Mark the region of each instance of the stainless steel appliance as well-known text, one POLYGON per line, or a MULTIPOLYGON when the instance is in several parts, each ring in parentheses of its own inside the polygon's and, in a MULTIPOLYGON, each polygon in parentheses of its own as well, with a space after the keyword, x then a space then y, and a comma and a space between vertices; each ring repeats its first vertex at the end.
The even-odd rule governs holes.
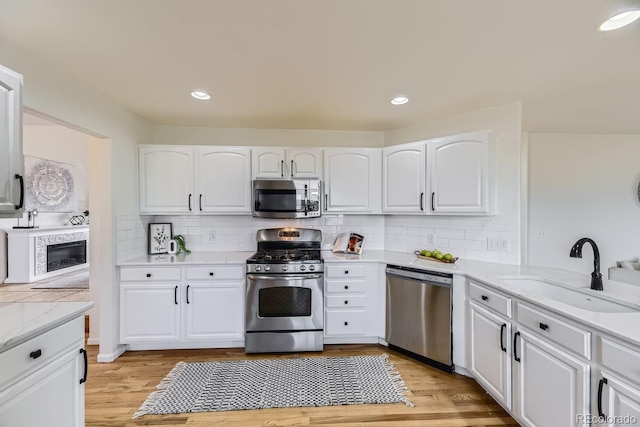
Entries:
POLYGON ((286 219, 293 218, 308 218, 321 216, 320 195, 321 183, 319 179, 266 180, 262 179, 253 181, 253 216, 257 217, 286 219))
POLYGON ((386 271, 386 339, 390 348, 400 351, 448 372, 453 372, 452 351, 452 289, 453 275, 445 273, 421 270, 399 266, 388 265, 386 271))
POLYGON ((322 235, 320 230, 297 228, 260 229, 257 233, 257 252, 247 260, 245 352, 250 353, 276 352, 323 351, 324 305, 323 276, 324 266, 320 251, 321 247, 322 235))

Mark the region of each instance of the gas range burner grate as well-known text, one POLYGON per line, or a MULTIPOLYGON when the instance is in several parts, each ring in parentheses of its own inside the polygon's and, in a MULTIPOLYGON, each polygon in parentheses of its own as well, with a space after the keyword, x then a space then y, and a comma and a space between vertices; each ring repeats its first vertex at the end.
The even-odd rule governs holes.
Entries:
POLYGON ((302 250, 277 250, 259 251, 252 256, 248 261, 252 262, 267 263, 283 263, 300 261, 319 262, 321 259, 320 250, 302 250))

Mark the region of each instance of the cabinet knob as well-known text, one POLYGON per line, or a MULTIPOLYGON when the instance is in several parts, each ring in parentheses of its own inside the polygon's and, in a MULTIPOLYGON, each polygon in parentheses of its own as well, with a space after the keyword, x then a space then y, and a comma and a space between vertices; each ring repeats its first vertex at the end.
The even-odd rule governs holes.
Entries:
POLYGON ((151 273, 147 273, 146 276, 148 278, 152 277, 151 276, 151 273))
POLYGON ((215 274, 213 272, 209 272, 209 276, 213 276, 215 274))
POLYGON ((348 304, 348 300, 345 300, 344 303, 345 305, 348 304))
POLYGON ((350 286, 346 285, 345 284, 344 289, 349 289, 349 287, 350 286))
POLYGON ((349 274, 349 272, 350 271, 346 270, 345 269, 344 274, 349 274))
POLYGON ((546 330, 550 327, 546 324, 542 323, 539 324, 540 329, 545 330, 546 330))
POLYGON ((483 301, 487 301, 488 300, 488 296, 484 295, 481 296, 481 297, 483 301))
POLYGON ((348 326, 348 322, 345 321, 344 324, 346 326, 348 326))
POLYGON ((30 357, 33 359, 35 359, 39 358, 42 354, 42 350, 41 349, 37 349, 39 350, 33 351, 30 353, 30 357))

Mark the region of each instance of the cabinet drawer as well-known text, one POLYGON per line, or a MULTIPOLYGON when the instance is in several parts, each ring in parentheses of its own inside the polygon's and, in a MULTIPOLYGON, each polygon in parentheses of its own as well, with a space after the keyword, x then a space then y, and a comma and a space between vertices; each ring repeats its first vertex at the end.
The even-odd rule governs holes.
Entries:
POLYGON ((75 345, 78 350, 84 347, 83 343, 84 331, 84 316, 81 316, 31 339, 23 343, 0 354, 0 365, 4 373, 3 377, 3 385, 7 385, 14 380, 31 371, 39 368, 49 363, 56 358, 63 352, 67 351, 75 345))
POLYGON ((365 332, 365 310, 326 310, 325 323, 325 335, 363 335, 365 332))
POLYGON ((343 296, 341 295, 331 295, 326 297, 326 308, 361 308, 365 307, 365 295, 350 295, 348 294, 343 296))
POLYGON ((331 265, 325 265, 325 276, 328 278, 364 278, 366 273, 365 266, 360 264, 335 264, 331 265))
POLYGON ((245 275, 245 266, 243 265, 226 266, 214 265, 208 266, 187 267, 186 271, 186 280, 239 280, 244 281, 245 275))
POLYGON ((501 294, 483 286, 480 286, 472 282, 469 282, 469 294, 470 298, 477 302, 482 306, 492 309, 498 313, 511 318, 512 313, 511 302, 511 298, 504 296, 501 294))
POLYGON ((619 373, 625 377, 640 384, 640 351, 628 347, 609 340, 605 338, 601 338, 602 364, 608 368, 619 373))
POLYGON ((366 281, 362 280, 348 281, 329 281, 329 279, 326 283, 326 292, 330 294, 331 293, 361 293, 365 291, 366 287, 366 281))
POLYGON ((522 303, 517 303, 517 321, 523 326, 528 328, 539 336, 552 341, 588 359, 591 357, 590 350, 590 332, 569 324, 564 321, 522 303))
POLYGON ((120 281, 179 281, 181 277, 180 267, 120 267, 120 281))

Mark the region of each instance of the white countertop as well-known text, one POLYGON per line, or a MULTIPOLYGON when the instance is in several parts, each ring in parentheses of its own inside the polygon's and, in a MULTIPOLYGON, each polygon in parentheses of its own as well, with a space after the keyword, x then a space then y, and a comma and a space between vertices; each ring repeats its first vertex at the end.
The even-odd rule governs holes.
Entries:
POLYGON ((94 302, 14 302, 10 303, 0 303, 0 353, 9 349, 81 315, 86 311, 94 306, 94 302))
MULTIPOLYGON (((583 274, 545 267, 510 265, 459 259, 454 264, 419 259, 414 254, 388 251, 365 250, 362 255, 336 253, 326 250, 322 252, 325 263, 344 262, 360 262, 383 263, 461 275, 476 280, 538 306, 549 309, 611 335, 631 342, 636 345, 640 345, 640 286, 613 281, 603 278, 604 291, 583 290, 601 298, 628 305, 638 309, 638 313, 604 313, 585 310, 568 306, 547 298, 533 296, 510 287, 501 281, 501 276, 524 276, 543 279, 568 287, 583 288, 590 284, 590 271, 583 274)), ((122 262, 120 266, 186 264, 243 264, 253 252, 203 252, 189 254, 144 256, 122 262)))

